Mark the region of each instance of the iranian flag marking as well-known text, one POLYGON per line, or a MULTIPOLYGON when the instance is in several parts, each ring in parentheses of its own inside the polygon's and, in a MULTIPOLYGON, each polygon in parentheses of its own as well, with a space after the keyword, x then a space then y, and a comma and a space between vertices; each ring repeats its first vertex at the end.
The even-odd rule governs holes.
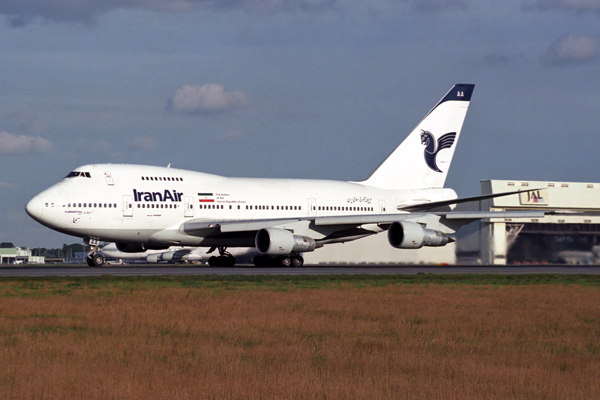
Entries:
POLYGON ((199 201, 201 203, 210 203, 214 202, 214 198, 213 193, 198 193, 199 201))

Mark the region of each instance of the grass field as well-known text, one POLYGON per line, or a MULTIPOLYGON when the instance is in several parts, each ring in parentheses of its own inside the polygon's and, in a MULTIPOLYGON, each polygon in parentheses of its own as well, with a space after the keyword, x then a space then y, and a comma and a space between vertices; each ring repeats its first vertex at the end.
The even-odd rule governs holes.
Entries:
POLYGON ((600 399, 600 277, 576 275, 390 275, 386 276, 232 276, 120 278, 0 278, 0 399, 468 399, 600 399))

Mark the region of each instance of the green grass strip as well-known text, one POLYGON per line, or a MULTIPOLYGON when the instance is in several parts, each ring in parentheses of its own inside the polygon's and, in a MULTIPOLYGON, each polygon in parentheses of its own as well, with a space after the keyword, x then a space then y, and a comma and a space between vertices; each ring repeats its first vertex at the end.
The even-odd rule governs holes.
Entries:
POLYGON ((287 290, 295 288, 329 288, 353 286, 358 287, 369 287, 405 284, 424 285, 492 285, 496 286, 509 285, 573 285, 600 286, 600 275, 586 274, 420 274, 377 275, 363 274, 361 275, 192 275, 180 275, 129 277, 106 275, 95 277, 0 277, 0 289, 9 287, 18 288, 25 291, 43 288, 53 290, 56 294, 67 293, 77 289, 92 288, 138 289, 156 287, 178 287, 187 288, 194 287, 228 289, 248 289, 260 287, 278 290, 287 290))

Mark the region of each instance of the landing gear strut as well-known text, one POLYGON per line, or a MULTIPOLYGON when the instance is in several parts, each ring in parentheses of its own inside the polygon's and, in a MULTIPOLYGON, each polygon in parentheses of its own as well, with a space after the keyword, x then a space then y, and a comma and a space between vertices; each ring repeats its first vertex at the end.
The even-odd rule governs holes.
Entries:
POLYGON ((98 248, 97 246, 91 246, 90 251, 87 256, 86 261, 88 266, 93 267, 100 267, 104 265, 105 264, 105 260, 104 256, 100 253, 97 252, 98 248))
MULTIPOLYGON (((218 247, 219 256, 211 256, 208 261, 209 265, 215 267, 215 266, 219 267, 222 266, 227 267, 231 267, 235 266, 236 260, 234 256, 230 253, 226 251, 226 247, 218 247)), ((210 253, 216 249, 212 248, 207 252, 210 253)))

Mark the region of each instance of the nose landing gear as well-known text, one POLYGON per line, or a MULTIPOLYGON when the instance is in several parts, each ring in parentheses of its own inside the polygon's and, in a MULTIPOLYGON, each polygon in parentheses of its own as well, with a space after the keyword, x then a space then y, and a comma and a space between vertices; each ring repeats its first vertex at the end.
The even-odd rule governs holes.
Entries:
POLYGON ((87 256, 86 261, 88 266, 93 267, 100 267, 104 265, 105 263, 105 259, 103 255, 102 254, 91 251, 89 252, 87 256))

